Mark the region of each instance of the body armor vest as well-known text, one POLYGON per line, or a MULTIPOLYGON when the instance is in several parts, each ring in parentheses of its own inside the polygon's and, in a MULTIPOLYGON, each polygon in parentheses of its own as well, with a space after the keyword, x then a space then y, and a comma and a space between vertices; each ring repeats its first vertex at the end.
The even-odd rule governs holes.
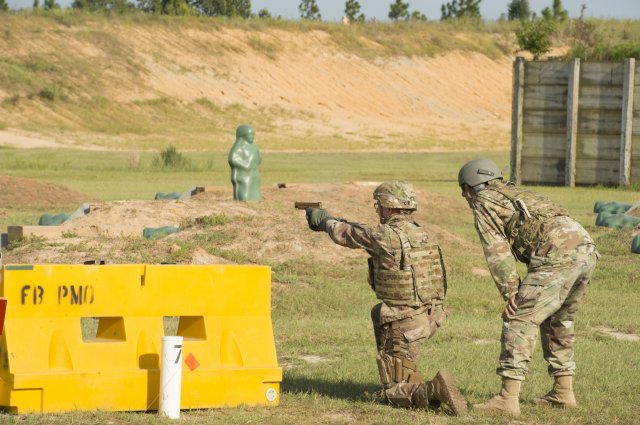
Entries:
POLYGON ((542 195, 518 188, 510 183, 496 185, 488 185, 485 190, 492 190, 501 194, 511 201, 516 211, 514 215, 506 222, 505 233, 510 243, 513 254, 521 261, 529 263, 531 256, 536 250, 543 233, 543 224, 547 219, 560 216, 568 216, 568 212, 542 195))
POLYGON ((401 221, 388 225, 399 239, 399 244, 398 248, 401 252, 399 270, 389 270, 382 267, 378 260, 374 257, 369 258, 369 279, 378 299, 382 300, 393 306, 417 306, 442 304, 446 291, 446 274, 440 248, 437 244, 428 242, 428 235, 420 226, 415 223, 407 221, 401 221))

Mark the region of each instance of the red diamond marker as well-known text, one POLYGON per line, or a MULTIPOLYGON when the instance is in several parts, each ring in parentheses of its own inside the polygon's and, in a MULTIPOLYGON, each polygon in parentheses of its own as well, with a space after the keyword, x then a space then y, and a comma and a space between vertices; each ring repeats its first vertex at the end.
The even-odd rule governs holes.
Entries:
POLYGON ((185 360, 185 363, 190 369, 192 371, 199 367, 200 364, 192 353, 189 353, 185 360))

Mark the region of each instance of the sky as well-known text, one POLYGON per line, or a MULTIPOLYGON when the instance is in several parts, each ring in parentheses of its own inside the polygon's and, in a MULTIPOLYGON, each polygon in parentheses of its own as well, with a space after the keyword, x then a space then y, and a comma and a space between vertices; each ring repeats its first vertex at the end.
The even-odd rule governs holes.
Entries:
MULTIPOLYGON (((562 4, 568 11, 571 18, 580 16, 581 5, 586 4, 585 16, 599 18, 640 19, 640 0, 563 0, 562 4)), ((273 16, 280 16, 287 19, 298 19, 300 15, 298 10, 299 0, 252 0, 252 10, 257 13, 260 9, 265 8, 269 10, 273 16)), ((359 0, 361 11, 369 19, 384 21, 388 20, 389 5, 395 0, 359 0)), ((431 20, 439 20, 441 15, 440 8, 442 4, 451 0, 402 0, 409 3, 409 12, 418 11, 423 13, 431 20)), ((323 20, 330 21, 339 21, 344 14, 345 0, 315 0, 320 9, 323 20)), ((483 17, 490 21, 499 19, 500 15, 506 12, 510 0, 481 0, 481 12, 483 17)), ((540 11, 545 7, 551 6, 553 0, 530 0, 531 10, 540 15, 540 11)), ((11 8, 32 8, 33 0, 7 0, 11 8)), ((73 0, 56 0, 64 7, 68 7, 73 0)))

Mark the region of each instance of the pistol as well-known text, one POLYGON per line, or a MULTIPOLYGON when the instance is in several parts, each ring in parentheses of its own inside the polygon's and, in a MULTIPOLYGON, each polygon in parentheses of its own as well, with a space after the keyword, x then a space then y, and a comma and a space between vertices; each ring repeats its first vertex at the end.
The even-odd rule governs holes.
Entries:
POLYGON ((306 210, 304 209, 311 208, 322 208, 322 203, 320 202, 305 202, 295 201, 294 206, 297 209, 306 210))

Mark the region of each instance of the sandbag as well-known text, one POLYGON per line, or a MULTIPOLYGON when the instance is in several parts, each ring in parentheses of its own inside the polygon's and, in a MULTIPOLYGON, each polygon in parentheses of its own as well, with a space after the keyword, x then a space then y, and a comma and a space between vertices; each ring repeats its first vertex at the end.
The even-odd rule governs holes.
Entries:
POLYGON ((632 239, 631 248, 631 252, 634 253, 640 254, 640 235, 637 235, 636 237, 632 239))
POLYGON ((71 214, 63 213, 59 214, 44 214, 39 217, 38 225, 53 226, 62 224, 70 218, 71 214))
POLYGON ((169 226, 163 226, 165 227, 153 228, 144 228, 143 233, 143 238, 149 239, 164 236, 175 233, 179 231, 179 227, 169 226))
POLYGON ((594 213, 607 212, 614 214, 619 214, 624 213, 630 209, 632 205, 618 202, 611 202, 597 201, 594 205, 594 213))
POLYGON ((187 199, 200 193, 204 192, 204 187, 192 187, 186 191, 182 193, 173 192, 169 193, 160 192, 156 193, 154 200, 163 200, 167 199, 172 200, 182 200, 187 199))
POLYGON ((157 192, 155 195, 154 200, 177 200, 181 198, 182 194, 175 192, 166 193, 162 192, 157 192))
POLYGON ((604 211, 598 214, 595 224, 598 226, 616 228, 632 228, 636 227, 640 225, 640 217, 635 217, 624 214, 612 214, 608 212, 604 211))
POLYGON ((47 226, 59 225, 69 220, 85 215, 89 213, 91 208, 89 203, 83 203, 77 210, 70 214, 66 213, 56 214, 42 214, 39 220, 38 225, 49 225, 47 226))

